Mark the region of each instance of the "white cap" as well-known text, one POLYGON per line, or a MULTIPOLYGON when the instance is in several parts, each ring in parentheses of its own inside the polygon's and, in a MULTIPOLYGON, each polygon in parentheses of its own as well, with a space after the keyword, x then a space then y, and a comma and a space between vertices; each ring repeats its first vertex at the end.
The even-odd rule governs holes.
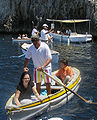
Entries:
POLYGON ((48 27, 48 25, 47 24, 43 24, 43 27, 48 27))

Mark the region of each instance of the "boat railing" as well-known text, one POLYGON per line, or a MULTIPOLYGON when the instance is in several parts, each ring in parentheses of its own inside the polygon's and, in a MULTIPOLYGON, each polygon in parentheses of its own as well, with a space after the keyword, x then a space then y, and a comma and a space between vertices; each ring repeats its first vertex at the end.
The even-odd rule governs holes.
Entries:
MULTIPOLYGON (((57 90, 55 89, 59 90, 63 88, 63 86, 51 86, 51 89, 54 89, 57 90)), ((46 89, 46 86, 41 86, 41 89, 46 89)))

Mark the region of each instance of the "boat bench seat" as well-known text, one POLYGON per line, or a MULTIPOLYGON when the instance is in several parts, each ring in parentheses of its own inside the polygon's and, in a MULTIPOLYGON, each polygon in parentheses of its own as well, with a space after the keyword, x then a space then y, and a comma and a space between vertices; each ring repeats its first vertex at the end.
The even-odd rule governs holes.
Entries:
MULTIPOLYGON (((59 90, 63 88, 62 86, 51 86, 51 89, 59 90)), ((41 89, 46 89, 46 86, 41 86, 41 89)))

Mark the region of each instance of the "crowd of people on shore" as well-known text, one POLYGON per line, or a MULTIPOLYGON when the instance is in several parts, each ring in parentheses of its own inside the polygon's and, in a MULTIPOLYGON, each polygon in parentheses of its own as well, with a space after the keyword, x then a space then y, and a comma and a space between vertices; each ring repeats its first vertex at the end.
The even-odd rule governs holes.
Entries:
MULTIPOLYGON (((43 24, 43 28, 40 33, 37 29, 37 26, 34 27, 31 34, 31 40, 33 44, 31 45, 27 51, 25 56, 24 67, 24 71, 21 76, 20 81, 18 85, 16 90, 15 97, 14 99, 16 104, 19 105, 26 103, 30 103, 33 99, 31 99, 31 95, 33 92, 36 97, 34 98, 42 101, 41 92, 41 83, 43 79, 46 86, 47 91, 47 95, 50 95, 51 93, 51 83, 52 79, 43 73, 43 70, 49 74, 51 75, 52 71, 52 67, 51 63, 52 61, 52 57, 50 49, 47 43, 49 40, 52 44, 53 42, 49 33, 55 29, 53 28, 52 27, 49 31, 48 29, 48 25, 47 24, 43 24), (29 73, 29 68, 27 67, 29 62, 30 58, 32 59, 34 66, 34 72, 33 77, 34 75, 34 80, 31 79, 31 75, 29 73), (34 83, 36 84, 36 88, 35 89, 34 83)), ((68 84, 73 77, 74 74, 71 67, 68 66, 68 61, 64 59, 62 59, 58 62, 60 63, 60 68, 55 75, 57 77, 65 84, 68 84)), ((19 37, 21 37, 20 35, 19 37)))

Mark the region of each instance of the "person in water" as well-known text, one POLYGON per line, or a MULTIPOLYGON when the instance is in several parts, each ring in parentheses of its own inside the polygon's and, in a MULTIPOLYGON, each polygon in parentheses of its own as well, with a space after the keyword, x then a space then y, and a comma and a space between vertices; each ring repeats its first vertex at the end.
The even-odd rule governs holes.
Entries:
POLYGON ((23 105, 21 104, 31 103, 32 102, 31 97, 32 93, 34 93, 34 94, 38 100, 42 101, 42 100, 39 95, 35 87, 33 81, 32 83, 31 77, 29 73, 30 72, 23 72, 21 76, 20 81, 17 87, 14 100, 17 105, 23 105))
POLYGON ((59 61, 60 63, 61 68, 56 72, 55 76, 56 76, 61 79, 61 80, 64 84, 68 84, 69 81, 73 78, 74 74, 72 69, 69 65, 68 67, 68 61, 65 59, 63 59, 59 61))

